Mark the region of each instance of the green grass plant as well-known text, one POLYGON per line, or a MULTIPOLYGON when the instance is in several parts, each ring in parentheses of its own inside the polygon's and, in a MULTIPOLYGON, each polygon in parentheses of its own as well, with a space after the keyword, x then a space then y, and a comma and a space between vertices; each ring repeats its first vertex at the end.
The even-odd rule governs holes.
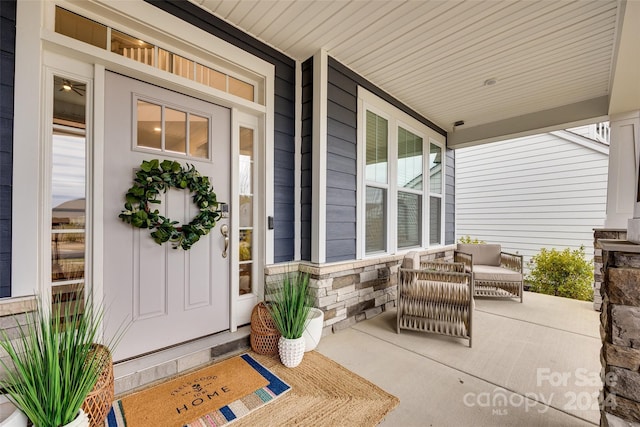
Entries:
POLYGON ((300 272, 292 273, 288 272, 283 275, 281 280, 270 284, 269 288, 271 300, 270 304, 267 305, 277 328, 283 337, 290 339, 296 339, 302 337, 311 305, 309 291, 309 274, 300 272))
POLYGON ((6 372, 6 377, 0 384, 14 404, 22 410, 36 427, 59 427, 69 423, 75 419, 86 397, 91 391, 99 378, 102 360, 100 352, 95 351, 94 344, 99 338, 100 325, 103 315, 102 308, 96 309, 90 300, 82 304, 83 293, 79 293, 78 300, 55 304, 50 309, 38 298, 36 310, 27 314, 27 325, 18 324, 19 338, 11 339, 4 330, 0 347, 8 353, 8 360, 0 360, 6 372))

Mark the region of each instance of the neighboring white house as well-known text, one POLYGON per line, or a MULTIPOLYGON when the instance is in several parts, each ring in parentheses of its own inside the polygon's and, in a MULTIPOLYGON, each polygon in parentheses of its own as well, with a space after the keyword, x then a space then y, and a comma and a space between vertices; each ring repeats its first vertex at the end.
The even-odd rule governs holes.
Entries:
POLYGON ((588 259, 593 256, 593 228, 603 227, 606 211, 608 160, 609 150, 607 125, 600 124, 542 134, 456 150, 456 237, 469 236, 491 243, 501 243, 504 251, 522 254, 526 262, 542 248, 574 249, 584 245, 588 259))

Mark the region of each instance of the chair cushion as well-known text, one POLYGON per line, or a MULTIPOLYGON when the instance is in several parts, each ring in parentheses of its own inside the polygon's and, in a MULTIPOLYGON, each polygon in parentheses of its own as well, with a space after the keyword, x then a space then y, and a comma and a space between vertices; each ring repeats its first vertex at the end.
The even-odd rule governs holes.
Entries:
POLYGON ((500 266, 500 261, 501 245, 497 244, 457 244, 457 250, 466 253, 473 255, 473 265, 483 265, 500 266))
POLYGON ((481 281, 522 281, 523 278, 521 273, 515 271, 500 267, 483 265, 474 265, 473 272, 474 280, 481 281))

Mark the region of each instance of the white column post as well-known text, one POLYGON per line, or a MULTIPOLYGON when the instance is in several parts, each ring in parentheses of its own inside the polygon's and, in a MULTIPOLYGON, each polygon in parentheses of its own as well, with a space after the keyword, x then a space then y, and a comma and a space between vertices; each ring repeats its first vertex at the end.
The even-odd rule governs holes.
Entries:
POLYGON ((627 226, 627 239, 632 242, 640 244, 640 150, 640 111, 636 111, 627 115, 627 119, 624 122, 623 138, 628 141, 627 144, 632 145, 635 150, 632 159, 634 163, 634 172, 632 176, 632 182, 628 182, 627 185, 632 193, 628 196, 632 209, 632 218, 628 219, 627 226))
POLYGON ((314 55, 313 62, 313 102, 312 161, 312 190, 313 194, 312 201, 312 218, 311 259, 313 263, 323 264, 326 259, 326 215, 327 143, 327 113, 328 57, 326 51, 321 50, 314 55))
POLYGON ((640 143, 638 135, 640 128, 640 111, 612 115, 610 119, 611 139, 609 155, 609 165, 607 191, 607 204, 605 224, 605 228, 617 228, 622 229, 627 228, 629 220, 635 216, 640 218, 640 209, 634 216, 634 209, 637 204, 637 190, 640 143))

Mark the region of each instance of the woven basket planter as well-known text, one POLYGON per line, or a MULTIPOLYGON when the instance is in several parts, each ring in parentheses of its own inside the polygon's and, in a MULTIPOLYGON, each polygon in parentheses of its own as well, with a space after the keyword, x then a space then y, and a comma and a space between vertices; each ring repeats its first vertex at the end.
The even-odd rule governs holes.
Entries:
POLYGON ((250 342, 252 350, 259 354, 268 355, 272 356, 278 354, 278 342, 281 336, 274 323, 270 313, 264 303, 260 301, 254 308, 251 315, 251 325, 250 342))
POLYGON ((114 400, 114 380, 112 359, 109 349, 104 346, 96 344, 94 350, 98 353, 96 357, 100 358, 101 370, 101 374, 93 389, 86 398, 82 406, 82 410, 88 415, 91 427, 102 427, 114 400))

